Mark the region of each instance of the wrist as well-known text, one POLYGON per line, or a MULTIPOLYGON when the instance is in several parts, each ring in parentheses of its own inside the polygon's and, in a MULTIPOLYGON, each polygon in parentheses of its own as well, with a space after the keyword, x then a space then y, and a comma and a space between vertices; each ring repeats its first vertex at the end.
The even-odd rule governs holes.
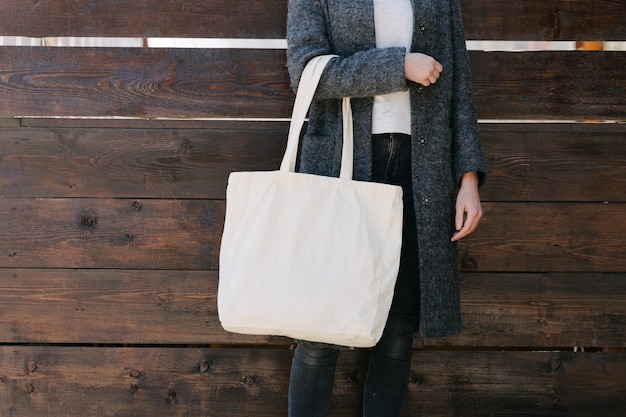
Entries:
POLYGON ((476 171, 471 171, 464 174, 461 179, 461 185, 473 185, 477 186, 478 184, 478 175, 476 171))

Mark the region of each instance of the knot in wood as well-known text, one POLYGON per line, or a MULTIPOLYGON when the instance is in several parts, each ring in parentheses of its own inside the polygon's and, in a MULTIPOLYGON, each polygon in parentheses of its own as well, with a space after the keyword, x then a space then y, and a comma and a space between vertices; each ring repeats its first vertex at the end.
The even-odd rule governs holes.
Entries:
POLYGON ((173 390, 168 390, 167 397, 168 401, 171 402, 175 401, 177 396, 176 392, 173 390))
POLYGON ((199 369, 201 374, 208 374, 210 370, 210 366, 208 362, 206 361, 202 361, 200 364, 199 369))
POLYGON ((464 254, 462 258, 461 265, 463 271, 476 271, 478 268, 476 259, 466 254, 464 254))
POLYGON ((94 228, 97 222, 97 218, 94 212, 92 211, 85 211, 79 215, 79 224, 81 228, 86 229, 90 229, 94 228))
POLYGON ((421 382, 421 380, 419 376, 415 374, 411 374, 409 377, 409 383, 413 385, 420 384, 421 382))
POLYGON ((258 377, 256 376, 245 376, 241 378, 241 381, 247 386, 251 386, 255 385, 258 380, 258 377))
POLYGON ((135 384, 131 384, 130 386, 130 390, 132 394, 135 394, 137 391, 138 393, 139 387, 135 384))
POLYGON ((33 393, 35 390, 35 386, 29 383, 25 385, 25 389, 27 393, 33 393))
POLYGON ((560 370, 562 366, 562 363, 560 359, 555 357, 556 358, 552 358, 550 363, 551 369, 554 372, 556 372, 560 370))
POLYGON ((138 370, 134 369, 130 371, 129 376, 136 379, 141 377, 142 375, 142 373, 138 370))

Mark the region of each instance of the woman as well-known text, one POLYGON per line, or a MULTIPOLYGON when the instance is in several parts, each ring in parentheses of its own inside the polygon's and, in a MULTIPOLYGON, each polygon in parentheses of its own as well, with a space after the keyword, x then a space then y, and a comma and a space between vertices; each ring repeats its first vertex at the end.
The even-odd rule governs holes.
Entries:
MULTIPOLYGON (((461 331, 458 259, 455 242, 474 231, 482 214, 478 190, 484 179, 486 170, 480 146, 472 94, 470 69, 466 50, 459 0, 289 0, 287 28, 287 62, 292 84, 296 89, 305 64, 316 55, 337 54, 326 66, 310 110, 307 132, 302 141, 299 171, 338 177, 341 152, 341 98, 351 97, 354 122, 354 179, 392 183, 404 187, 404 221, 401 264, 390 314, 381 340, 371 351, 364 396, 364 417, 399 416, 410 368, 413 334, 416 329, 422 337, 447 336, 461 331)), ((289 390, 289 417, 325 416, 330 402, 339 347, 299 340, 292 365, 289 390)))

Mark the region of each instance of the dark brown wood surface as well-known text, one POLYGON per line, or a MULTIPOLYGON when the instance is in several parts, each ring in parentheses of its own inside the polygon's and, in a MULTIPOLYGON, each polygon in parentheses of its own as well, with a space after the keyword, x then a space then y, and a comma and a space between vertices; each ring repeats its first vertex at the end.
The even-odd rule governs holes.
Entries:
MULTIPOLYGON (((0 191, 4 197, 100 197, 135 198, 224 198, 228 175, 231 171, 252 170, 278 170, 286 142, 288 125, 284 123, 271 123, 261 126, 257 123, 242 123, 230 129, 210 128, 195 129, 188 123, 184 129, 160 128, 158 123, 144 121, 142 125, 155 128, 117 128, 109 127, 0 129, 0 191)), ((40 118, 38 122, 51 123, 40 118)))
POLYGON ((120 199, 113 198, 77 199, 3 199, 0 212, 0 267, 51 268, 105 268, 184 269, 191 270, 216 269, 224 215, 224 201, 198 200, 120 199))
POLYGON ((460 0, 465 21, 467 39, 549 41, 558 41, 579 40, 583 41, 600 40, 626 40, 626 4, 619 0, 588 1, 580 0, 560 0, 549 2, 538 0, 512 2, 505 0, 460 0))
POLYGON ((626 212, 626 204, 617 203, 483 203, 484 214, 479 228, 459 245, 462 267, 469 270, 500 272, 504 271, 517 272, 626 272, 626 248, 624 237, 626 233, 626 222, 623 217, 626 212))
POLYGON ((464 273, 462 277, 462 305, 464 328, 461 334, 449 338, 433 339, 419 339, 415 342, 430 346, 463 346, 467 348, 478 346, 489 349, 495 347, 509 348, 516 347, 552 350, 560 350, 567 346, 598 347, 626 347, 623 334, 626 323, 626 274, 580 273, 464 273))
POLYGON ((288 84, 284 58, 285 52, 280 50, 196 49, 95 48, 0 47, 0 115, 24 116, 143 117, 288 117, 294 96, 288 84))
POLYGON ((482 144, 489 171, 488 180, 480 192, 484 201, 572 202, 626 202, 626 124, 584 123, 552 124, 484 124, 480 125, 482 144))
MULTIPOLYGON (((226 181, 229 171, 276 169, 282 155, 293 97, 285 70, 284 50, 6 47, 0 49, 0 416, 98 417, 199 416, 207 417, 284 416, 292 342, 289 338, 236 335, 222 330, 217 312, 218 260, 226 181)), ((476 417, 622 417, 626 408, 623 381, 626 370, 626 240, 626 127, 626 54, 619 52, 563 51, 511 53, 471 51, 470 55, 484 149, 490 172, 481 194, 485 215, 476 233, 459 243, 464 332, 448 338, 414 339, 415 352, 403 416, 476 417)), ((287 0, 232 0, 132 2, 81 0, 19 1, 0 1, 0 36, 85 36, 283 39, 287 0)), ((461 1, 469 40, 626 40, 626 4, 622 1, 461 1)), ((367 350, 341 352, 330 417, 360 416, 367 350)))
POLYGON ((436 352, 418 351, 415 355, 413 370, 409 387, 408 403, 403 412, 403 416, 430 415, 457 417, 514 416, 574 416, 578 417, 621 416, 626 405, 623 386, 620 381, 625 371, 623 354, 611 354, 555 352, 440 351, 436 352))
POLYGON ((216 303, 218 277, 215 271, 194 271, 184 270, 162 271, 130 269, 121 270, 1 269, 0 274, 0 334, 2 343, 115 344, 207 345, 213 343, 243 343, 287 345, 292 342, 281 338, 253 337, 240 337, 226 333, 220 326, 217 314, 216 303))
MULTIPOLYGON (((4 220, 0 225, 0 267, 79 268, 213 269, 217 268, 218 256, 225 206, 223 201, 203 200, 79 199, 16 199, 6 198, 0 208, 0 215, 4 220)), ((552 272, 622 272, 626 270, 626 248, 623 237, 626 233, 626 224, 623 220, 626 205, 622 203, 488 203, 484 205, 484 215, 479 229, 459 245, 462 267, 467 271, 552 272)))
MULTIPOLYGON (((224 199, 227 176, 231 171, 250 170, 273 170, 279 167, 287 136, 288 122, 268 122, 176 121, 29 119, 22 122, 27 128, 0 128, 0 193, 5 197, 58 197, 181 198, 224 199)), ((489 178, 481 192, 483 201, 572 202, 626 202, 626 140, 626 126, 613 124, 514 124, 482 123, 480 127, 483 146, 489 170, 489 178)))
POLYGON ((494 52, 475 52, 470 55, 474 76, 474 89, 479 119, 527 119, 585 121, 606 120, 626 120, 626 103, 623 98, 626 91, 626 80, 623 69, 626 65, 626 55, 620 52, 598 51, 581 51, 573 52, 561 51, 547 52, 543 51, 520 53, 494 52))
MULTIPOLYGON (((75 48, 0 47, 0 116, 108 117, 265 118, 290 117, 293 98, 285 66, 285 52, 281 50, 210 49, 75 48)), ((600 120, 626 120, 626 103, 623 99, 626 89, 626 54, 602 51, 506 53, 473 51, 471 55, 476 101, 479 117, 483 119, 600 120)))
MULTIPOLYGON (((5 0, 0 5, 0 35, 15 35, 39 37, 54 36, 110 36, 143 37, 222 38, 281 38, 285 36, 285 23, 287 12, 287 0, 218 0, 187 2, 153 2, 145 1, 121 2, 113 0, 54 0, 42 2, 25 2, 17 0, 5 0)), ((519 40, 618 40, 626 38, 626 4, 617 0, 591 2, 583 0, 562 0, 551 2, 536 0, 517 2, 502 0, 462 0, 461 4, 464 14, 468 39, 519 40)))
MULTIPOLYGON (((114 269, 109 270, 49 269, 22 269, 2 268, 0 275, 0 343, 80 344, 183 345, 262 345, 285 346, 294 342, 287 338, 238 335, 224 331, 220 325, 217 310, 218 273, 214 271, 114 269)), ((464 331, 455 337, 414 340, 416 347, 461 347, 469 349, 512 348, 559 349, 576 346, 589 347, 626 347, 622 332, 626 325, 626 276, 622 274, 592 274, 464 273, 462 277, 462 301, 464 331)))
MULTIPOLYGON (((135 417, 139 415, 240 417, 245 416, 273 417, 286 415, 287 380, 291 355, 290 350, 173 348, 69 347, 8 346, 0 348, 1 381, 0 386, 0 413, 4 415, 91 416, 135 417)), ((463 351, 439 351, 425 350, 415 352, 406 403, 401 416, 429 415, 474 417, 523 415, 530 416, 622 417, 626 402, 621 376, 626 372, 626 353, 533 352, 463 351)), ((368 353, 360 350, 341 353, 336 375, 336 382, 329 417, 355 417, 360 415, 361 390, 368 353)))
POLYGON ((3 0, 0 4, 0 19, 1 35, 15 35, 39 37, 60 36, 174 37, 189 38, 284 38, 287 10, 287 0, 217 0, 195 1, 156 1, 140 0, 130 1, 108 0, 55 0, 39 2, 27 2, 16 0, 3 0))

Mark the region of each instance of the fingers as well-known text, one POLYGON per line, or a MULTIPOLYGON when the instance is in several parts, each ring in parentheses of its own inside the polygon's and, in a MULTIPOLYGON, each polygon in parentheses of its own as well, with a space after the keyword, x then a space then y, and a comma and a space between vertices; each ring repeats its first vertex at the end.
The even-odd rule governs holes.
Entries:
POLYGON ((427 86, 434 84, 437 82, 440 76, 443 69, 442 65, 438 62, 433 60, 433 66, 430 70, 425 76, 424 81, 423 79, 422 85, 427 86))
MULTIPOLYGON (((482 217, 483 212, 479 200, 475 199, 464 200, 460 198, 457 202, 456 214, 455 217, 455 227, 457 231, 454 233, 451 240, 454 242, 459 240, 475 231, 482 217)), ((458 197, 464 197, 462 194, 458 197)))
POLYGON ((410 53, 405 56, 405 72, 406 78, 410 80, 426 86, 436 83, 440 76, 443 70, 443 66, 436 60, 432 57, 421 53, 410 53))
POLYGON ((434 61, 434 66, 428 79, 429 79, 430 83, 432 84, 436 83, 440 76, 443 70, 442 66, 438 61, 434 61))
POLYGON ((466 212, 462 211, 457 211, 456 220, 455 220, 457 232, 453 234, 451 241, 457 241, 470 234, 475 231, 477 227, 482 216, 482 211, 476 211, 466 212))

